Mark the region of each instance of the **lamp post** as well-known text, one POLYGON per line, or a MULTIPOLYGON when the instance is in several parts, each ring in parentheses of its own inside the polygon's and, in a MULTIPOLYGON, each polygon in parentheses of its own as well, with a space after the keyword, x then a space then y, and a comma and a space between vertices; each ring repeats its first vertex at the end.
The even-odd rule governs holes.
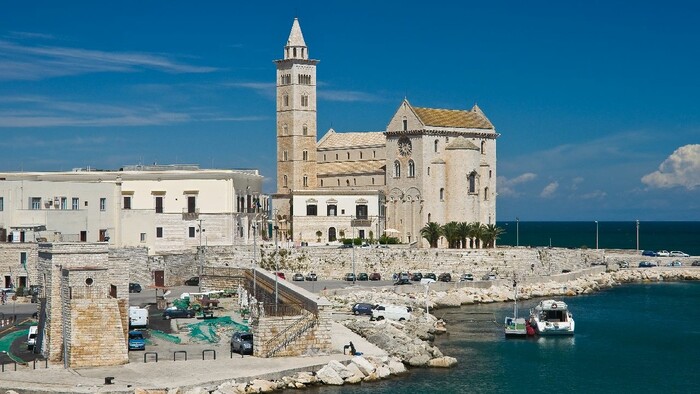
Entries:
POLYGON ((599 248, 599 224, 597 220, 595 221, 596 227, 596 250, 600 249, 599 248))
POLYGON ((352 248, 352 264, 353 282, 353 286, 356 285, 355 264, 355 233, 353 219, 353 215, 350 216, 351 220, 350 224, 352 229, 352 244, 351 242, 352 248))
POLYGON ((275 227, 274 225, 275 235, 275 311, 277 315, 278 299, 278 280, 279 276, 278 261, 278 252, 279 254, 278 245, 278 231, 279 227, 276 225, 275 227))
POLYGON ((253 273, 253 281, 254 287, 253 296, 257 301, 257 294, 256 289, 257 291, 256 282, 256 265, 257 267, 256 237, 257 223, 254 222, 252 227, 253 231, 253 241, 254 245, 253 254, 253 265, 252 269, 253 273))
POLYGON ((201 284, 201 278, 203 271, 204 255, 204 251, 202 248, 202 234, 206 230, 202 228, 202 223, 205 219, 198 219, 198 227, 197 231, 199 234, 199 272, 198 291, 200 294, 202 289, 201 284))
POLYGON ((519 246, 519 217, 516 217, 516 247, 519 246))
POLYGON ((639 228, 640 224, 639 220, 636 220, 636 248, 637 252, 640 250, 639 245, 639 228))

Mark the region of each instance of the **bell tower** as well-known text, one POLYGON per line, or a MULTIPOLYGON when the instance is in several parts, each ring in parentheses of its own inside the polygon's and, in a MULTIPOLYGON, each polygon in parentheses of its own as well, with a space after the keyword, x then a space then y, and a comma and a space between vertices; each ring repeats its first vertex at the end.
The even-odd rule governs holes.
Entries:
POLYGON ((316 189, 317 184, 316 148, 317 136, 316 67, 318 60, 309 59, 309 53, 298 21, 295 17, 284 51, 283 59, 274 61, 277 69, 276 98, 277 117, 276 122, 277 144, 277 192, 274 198, 277 202, 278 215, 289 215, 289 201, 294 190, 316 189), (285 207, 284 199, 288 201, 285 207))

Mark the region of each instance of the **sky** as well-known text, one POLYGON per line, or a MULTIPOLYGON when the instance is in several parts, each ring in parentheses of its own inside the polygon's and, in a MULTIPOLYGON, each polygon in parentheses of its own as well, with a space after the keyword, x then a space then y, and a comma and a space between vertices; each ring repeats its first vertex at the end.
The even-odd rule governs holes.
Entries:
POLYGON ((696 22, 700 6, 694 2, 604 1, 572 2, 472 1, 230 2, 151 1, 85 2, 0 2, 0 171, 59 171, 82 167, 114 169, 131 164, 198 164, 203 168, 258 168, 265 177, 265 192, 274 193, 276 172, 275 111, 275 59, 281 59, 294 17, 298 17, 311 58, 318 60, 318 138, 331 127, 338 131, 383 131, 404 97, 414 106, 467 110, 477 103, 496 127, 498 158, 497 217, 499 221, 600 220, 700 220, 700 24, 696 22))

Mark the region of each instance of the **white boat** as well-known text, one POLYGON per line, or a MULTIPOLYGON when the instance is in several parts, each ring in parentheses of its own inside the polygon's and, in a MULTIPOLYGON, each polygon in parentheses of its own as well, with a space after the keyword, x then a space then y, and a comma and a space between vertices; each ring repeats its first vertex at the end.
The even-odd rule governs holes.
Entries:
POLYGON ((552 335, 574 335, 575 326, 575 322, 571 313, 568 309, 567 304, 562 301, 549 300, 545 300, 540 302, 537 306, 530 311, 530 324, 534 329, 537 334, 545 336, 552 335))
POLYGON ((506 337, 522 337, 527 336, 527 323, 526 318, 518 317, 517 294, 517 284, 514 280, 514 304, 513 315, 512 317, 506 316, 504 323, 504 331, 506 337))

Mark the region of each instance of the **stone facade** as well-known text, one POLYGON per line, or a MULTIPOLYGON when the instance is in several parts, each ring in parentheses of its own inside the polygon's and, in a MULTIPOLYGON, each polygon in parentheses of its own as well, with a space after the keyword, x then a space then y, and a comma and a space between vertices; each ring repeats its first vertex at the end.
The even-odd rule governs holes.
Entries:
POLYGON ((37 272, 37 243, 0 243, 0 281, 0 287, 7 288, 12 286, 17 287, 23 286, 27 287, 37 283, 38 279, 37 272))

